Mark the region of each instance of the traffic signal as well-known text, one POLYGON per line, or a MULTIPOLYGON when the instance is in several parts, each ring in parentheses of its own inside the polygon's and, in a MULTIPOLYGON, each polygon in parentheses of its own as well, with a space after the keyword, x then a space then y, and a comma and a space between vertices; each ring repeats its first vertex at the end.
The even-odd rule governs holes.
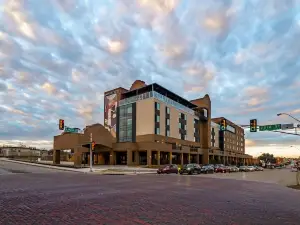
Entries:
POLYGON ((64 130, 64 120, 63 119, 59 119, 59 130, 64 130))
POLYGON ((95 144, 96 144, 93 140, 92 145, 92 150, 96 149, 95 148, 95 144))
POLYGON ((226 121, 226 119, 222 119, 221 122, 220 127, 221 131, 225 131, 227 126, 226 121))
POLYGON ((257 132, 257 119, 251 119, 250 122, 250 132, 257 132))

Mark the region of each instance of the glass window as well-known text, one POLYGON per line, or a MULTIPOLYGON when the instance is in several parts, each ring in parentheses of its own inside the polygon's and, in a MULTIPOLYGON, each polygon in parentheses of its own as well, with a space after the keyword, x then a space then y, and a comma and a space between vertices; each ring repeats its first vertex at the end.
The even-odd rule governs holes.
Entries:
POLYGON ((160 134, 160 128, 156 128, 155 133, 156 134, 160 134))
POLYGON ((127 119, 127 126, 130 126, 131 128, 132 124, 132 119, 127 119))
POLYGON ((170 134, 170 131, 168 129, 167 131, 167 135, 169 138, 170 134))
POLYGON ((178 128, 181 128, 181 123, 178 123, 178 128))
POLYGON ((132 130, 130 129, 131 130, 127 130, 127 135, 130 139, 132 135, 132 130))
POLYGON ((130 105, 127 109, 127 113, 129 114, 132 113, 132 105, 130 105))
POLYGON ((156 122, 160 122, 160 116, 156 115, 156 122))
POLYGON ((167 125, 170 125, 170 121, 171 120, 167 119, 167 125))
POLYGON ((156 110, 160 110, 160 103, 156 102, 155 103, 155 108, 156 110))
POLYGON ((166 107, 167 114, 170 114, 170 108, 168 107, 166 107))
POLYGON ((184 119, 187 120, 187 116, 188 115, 184 114, 184 119))

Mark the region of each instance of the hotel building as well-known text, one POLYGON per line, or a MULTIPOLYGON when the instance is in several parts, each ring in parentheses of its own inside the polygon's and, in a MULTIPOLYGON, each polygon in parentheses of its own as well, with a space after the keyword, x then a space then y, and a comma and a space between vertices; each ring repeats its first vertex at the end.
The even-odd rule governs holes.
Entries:
MULTIPOLYGON (((249 158, 244 152, 244 146, 240 154, 232 155, 226 150, 231 149, 230 144, 224 144, 223 138, 224 134, 220 131, 217 118, 214 123, 211 120, 211 102, 208 94, 201 98, 189 101, 168 90, 156 83, 146 85, 143 81, 137 80, 132 85, 130 89, 118 88, 105 92, 104 97, 104 127, 100 124, 96 124, 86 127, 83 133, 79 134, 69 133, 65 133, 54 137, 54 146, 55 154, 53 160, 54 164, 59 163, 60 151, 67 148, 74 152, 74 164, 77 165, 88 163, 89 153, 89 137, 91 132, 96 145, 93 155, 95 164, 128 165, 159 165, 172 163, 176 164, 195 163, 206 164, 214 160, 218 161, 223 160, 231 161, 235 163, 242 159, 249 158)), ((243 132, 240 129, 236 128, 239 132, 243 132)))

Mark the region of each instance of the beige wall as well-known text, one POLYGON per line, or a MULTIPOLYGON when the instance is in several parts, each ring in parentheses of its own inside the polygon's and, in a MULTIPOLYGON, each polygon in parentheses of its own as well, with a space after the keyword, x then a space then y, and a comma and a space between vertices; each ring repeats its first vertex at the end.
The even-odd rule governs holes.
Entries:
POLYGON ((136 122, 137 120, 136 127, 136 135, 143 135, 150 134, 154 134, 154 111, 155 113, 154 104, 154 99, 151 98, 149 99, 138 101, 136 103, 136 122))
MULTIPOLYGON (((179 113, 183 113, 187 115, 187 138, 186 140, 190 141, 194 141, 194 120, 195 116, 192 115, 180 110, 178 110, 174 107, 173 107, 155 99, 156 102, 160 103, 160 129, 161 135, 165 135, 165 108, 166 106, 170 108, 170 137, 178 139, 180 139, 179 133, 178 129, 179 129, 178 125, 179 121, 179 113)), ((153 102, 153 106, 154 108, 154 104, 153 102)))

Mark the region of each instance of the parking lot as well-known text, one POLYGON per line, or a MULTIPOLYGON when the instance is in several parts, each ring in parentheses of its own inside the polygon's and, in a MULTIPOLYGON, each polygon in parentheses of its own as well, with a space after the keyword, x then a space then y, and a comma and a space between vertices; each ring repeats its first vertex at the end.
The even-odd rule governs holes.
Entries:
POLYGON ((206 174, 194 175, 192 176, 206 177, 226 179, 244 180, 249 181, 256 181, 268 183, 275 183, 286 186, 288 185, 292 185, 296 183, 296 173, 291 171, 289 168, 285 168, 281 169, 265 169, 264 171, 246 172, 223 173, 206 174))

